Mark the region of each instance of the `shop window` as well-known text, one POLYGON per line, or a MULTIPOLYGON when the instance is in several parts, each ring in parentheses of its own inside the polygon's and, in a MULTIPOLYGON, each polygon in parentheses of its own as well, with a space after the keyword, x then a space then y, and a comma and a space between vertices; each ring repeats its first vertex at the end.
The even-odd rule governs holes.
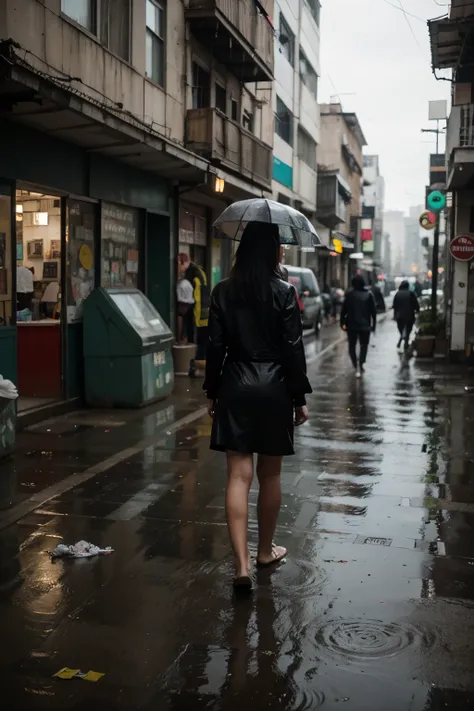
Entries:
POLYGON ((146 75, 160 86, 164 86, 165 70, 165 16, 164 5, 154 0, 146 0, 146 75))
POLYGON ((210 74, 196 62, 192 62, 192 69, 193 82, 192 89, 192 109, 207 108, 210 106, 210 74))
POLYGON ((125 288, 138 286, 139 238, 139 210, 103 202, 102 206, 101 263, 101 284, 105 287, 118 287, 125 288))
POLYGON ((12 318, 12 295, 11 272, 11 216, 10 212, 11 208, 11 200, 9 196, 4 195, 0 195, 0 326, 10 325, 12 318))
POLYGON ((319 26, 320 18, 320 14, 321 4, 320 0, 306 0, 306 1, 311 12, 315 20, 317 25, 319 26))
POLYGON ((66 280, 67 314, 68 322, 74 322, 82 319, 82 306, 84 301, 94 288, 95 262, 94 256, 95 252, 96 216, 96 206, 92 203, 74 200, 68 200, 67 211, 67 232, 68 236, 67 245, 66 280))

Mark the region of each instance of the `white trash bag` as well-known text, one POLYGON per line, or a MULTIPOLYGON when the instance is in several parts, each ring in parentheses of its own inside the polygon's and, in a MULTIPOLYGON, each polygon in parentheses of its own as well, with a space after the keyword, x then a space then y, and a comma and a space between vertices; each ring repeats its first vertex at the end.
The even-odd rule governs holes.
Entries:
POLYGON ((73 545, 60 544, 52 551, 51 556, 53 560, 60 557, 81 558, 86 558, 104 554, 110 554, 115 551, 110 547, 100 548, 92 543, 82 540, 73 545))
POLYGON ((4 379, 2 375, 0 375, 0 398, 12 400, 18 398, 18 391, 16 386, 10 380, 4 379))

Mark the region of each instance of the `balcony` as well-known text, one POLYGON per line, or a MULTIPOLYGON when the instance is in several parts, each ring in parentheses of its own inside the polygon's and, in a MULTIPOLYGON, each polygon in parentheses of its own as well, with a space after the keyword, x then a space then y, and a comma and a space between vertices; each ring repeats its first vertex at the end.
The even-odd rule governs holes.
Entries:
POLYGON ((254 0, 189 0, 186 17, 190 25, 191 31, 204 47, 209 48, 216 60, 222 64, 243 82, 272 81, 274 64, 273 52, 274 42, 274 31, 269 21, 257 11, 254 0))
POLYGON ((272 148, 245 129, 237 122, 233 121, 216 109, 212 108, 188 110, 186 120, 186 148, 206 158, 216 165, 220 165, 238 174, 262 188, 271 189, 272 167, 272 148))
POLYGON ((447 145, 446 153, 448 166, 447 189, 457 189, 472 188, 474 184, 474 104, 462 104, 464 105, 453 106, 448 122, 446 145, 447 145))
POLYGON ((347 216, 347 208, 352 198, 350 187, 337 172, 324 172, 318 171, 317 201, 317 207, 316 216, 317 220, 329 228, 334 229, 340 224, 346 222, 347 216))

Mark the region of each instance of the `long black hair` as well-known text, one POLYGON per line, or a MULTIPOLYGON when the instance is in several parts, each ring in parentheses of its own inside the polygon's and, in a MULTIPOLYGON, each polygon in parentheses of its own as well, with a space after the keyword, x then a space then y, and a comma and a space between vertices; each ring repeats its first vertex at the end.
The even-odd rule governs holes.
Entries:
POLYGON ((276 278, 281 278, 279 270, 279 251, 280 243, 278 226, 273 224, 254 222, 249 222, 245 228, 235 256, 235 261, 231 274, 234 296, 240 300, 248 301, 264 301, 271 297, 270 281, 276 278))

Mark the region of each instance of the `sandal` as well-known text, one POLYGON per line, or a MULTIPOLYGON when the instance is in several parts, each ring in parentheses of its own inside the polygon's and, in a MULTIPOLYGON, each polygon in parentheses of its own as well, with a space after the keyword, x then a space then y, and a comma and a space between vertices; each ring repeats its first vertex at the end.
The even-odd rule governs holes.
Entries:
POLYGON ((281 562, 285 559, 288 554, 287 549, 281 546, 277 546, 274 542, 272 545, 272 554, 273 558, 269 561, 265 562, 262 562, 257 559, 256 563, 258 568, 262 568, 271 566, 277 564, 281 562), (280 553, 276 552, 280 549, 280 553))

